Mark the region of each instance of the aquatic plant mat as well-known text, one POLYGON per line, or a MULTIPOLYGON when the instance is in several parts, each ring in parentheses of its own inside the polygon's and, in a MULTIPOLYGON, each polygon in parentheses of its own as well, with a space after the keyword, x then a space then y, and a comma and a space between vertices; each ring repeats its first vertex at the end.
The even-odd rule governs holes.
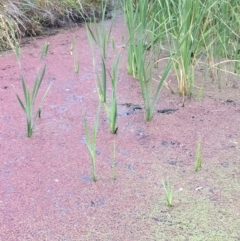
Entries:
MULTIPOLYGON (((129 76, 126 71, 127 55, 125 45, 127 37, 122 42, 122 36, 126 36, 127 30, 123 20, 123 15, 118 15, 115 26, 112 31, 117 51, 108 53, 107 65, 111 66, 119 51, 121 55, 119 64, 117 134, 110 134, 108 119, 103 108, 100 113, 96 149, 96 161, 97 181, 93 183, 92 176, 91 161, 86 145, 83 118, 84 114, 90 128, 94 125, 99 103, 92 63, 92 56, 85 27, 62 31, 56 35, 34 40, 21 49, 22 68, 26 82, 31 86, 38 65, 42 47, 46 40, 50 43, 46 64, 46 72, 39 95, 43 95, 48 86, 53 83, 42 107, 41 118, 37 119, 32 138, 26 138, 26 121, 11 85, 20 91, 21 85, 18 65, 14 54, 6 53, 0 57, 0 148, 1 152, 0 169, 0 241, 22 240, 83 241, 89 240, 108 241, 138 241, 142 240, 173 241, 189 240, 220 241, 240 241, 239 221, 240 217, 240 116, 239 80, 232 76, 227 79, 221 75, 222 88, 218 90, 218 84, 203 73, 200 67, 196 69, 195 83, 201 85, 206 80, 201 99, 197 100, 197 93, 190 98, 186 98, 184 108, 182 107, 181 98, 164 87, 155 106, 155 111, 152 121, 145 123, 142 97, 138 81, 129 76), (79 72, 74 74, 74 59, 70 53, 73 35, 76 39, 76 46, 79 51, 79 72), (162 181, 168 179, 172 189, 172 207, 168 207, 162 181), (196 152, 198 141, 201 141, 201 168, 195 173, 196 152), (114 181, 112 166, 114 156, 115 160, 114 181), (114 141, 115 150, 113 155, 114 141)), ((174 73, 170 73, 167 80, 173 90, 177 89, 174 73)), ((161 62, 156 70, 160 75, 166 63, 161 62)), ((106 20, 106 26, 110 28, 111 22, 106 20)), ((101 60, 97 64, 101 69, 101 60)))

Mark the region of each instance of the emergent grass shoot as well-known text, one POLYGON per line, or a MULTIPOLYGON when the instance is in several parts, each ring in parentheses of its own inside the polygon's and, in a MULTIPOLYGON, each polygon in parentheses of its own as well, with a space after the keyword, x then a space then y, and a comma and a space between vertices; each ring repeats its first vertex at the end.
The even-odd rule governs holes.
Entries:
MULTIPOLYGON (((34 109, 35 101, 36 99, 44 77, 46 69, 46 64, 44 64, 44 66, 39 75, 39 73, 38 72, 35 78, 32 92, 26 85, 26 82, 22 74, 21 75, 22 90, 24 95, 24 100, 21 99, 17 92, 15 87, 13 86, 16 96, 21 107, 25 114, 27 121, 27 137, 31 137, 33 132, 34 125, 36 120, 36 118, 41 116, 41 110, 43 103, 50 88, 52 83, 49 85, 43 96, 35 114, 34 113, 34 109)), ((43 59, 47 54, 49 46, 49 42, 46 42, 43 47, 41 55, 41 59, 43 59)), ((21 67, 21 63, 19 47, 17 44, 16 47, 15 53, 16 53, 19 64, 21 67)))
POLYGON ((169 179, 165 179, 167 180, 162 180, 162 184, 164 189, 166 199, 168 207, 172 207, 173 205, 172 201, 173 197, 173 191, 171 186, 170 183, 169 179))
POLYGON ((110 129, 111 133, 116 134, 117 132, 116 122, 117 118, 117 85, 118 77, 117 73, 118 69, 118 65, 120 56, 119 54, 116 60, 113 65, 112 70, 112 75, 110 72, 109 74, 111 78, 112 90, 112 94, 110 108, 105 102, 104 105, 109 121, 110 125, 110 129))
POLYGON ((92 177, 94 182, 98 181, 97 180, 96 167, 96 158, 95 160, 96 153, 96 149, 97 133, 98 129, 100 112, 101 108, 101 104, 99 104, 98 110, 95 122, 94 123, 94 127, 91 135, 89 129, 85 115, 84 116, 84 121, 85 137, 87 148, 88 148, 91 160, 92 170, 92 177))

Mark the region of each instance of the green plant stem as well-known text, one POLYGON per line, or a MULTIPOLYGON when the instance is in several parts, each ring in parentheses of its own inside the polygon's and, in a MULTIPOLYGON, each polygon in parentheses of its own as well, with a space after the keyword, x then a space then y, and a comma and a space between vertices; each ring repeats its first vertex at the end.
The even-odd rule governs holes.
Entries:
POLYGON ((165 194, 167 203, 168 206, 171 207, 173 206, 172 202, 173 196, 173 192, 170 184, 169 179, 165 179, 167 180, 162 180, 162 184, 164 189, 165 194))
POLYGON ((109 74, 111 78, 112 90, 112 94, 110 108, 105 102, 104 104, 105 110, 107 114, 109 121, 110 125, 110 129, 111 133, 116 134, 117 132, 116 122, 117 120, 117 91, 118 73, 118 67, 120 56, 119 54, 117 57, 117 58, 113 64, 112 69, 112 75, 109 71, 109 74))
POLYGON ((199 168, 201 167, 202 161, 200 150, 201 148, 201 144, 200 139, 197 144, 196 152, 195 165, 195 172, 198 172, 199 168))
POLYGON ((101 108, 101 104, 100 102, 98 109, 96 118, 94 123, 94 127, 92 133, 93 134, 90 134, 89 129, 85 115, 84 117, 84 121, 85 137, 87 148, 88 148, 91 160, 92 172, 92 177, 94 182, 98 181, 97 180, 96 167, 96 162, 95 158, 96 152, 96 147, 97 135, 99 120, 100 112, 101 108))

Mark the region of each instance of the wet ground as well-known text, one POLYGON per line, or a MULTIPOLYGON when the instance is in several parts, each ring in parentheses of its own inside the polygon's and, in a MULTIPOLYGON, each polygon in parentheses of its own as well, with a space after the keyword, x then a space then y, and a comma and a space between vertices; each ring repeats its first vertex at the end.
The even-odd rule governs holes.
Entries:
MULTIPOLYGON (((167 88, 163 88, 156 106, 153 121, 144 122, 143 102, 138 82, 126 73, 126 51, 123 47, 127 38, 127 34, 122 15, 119 15, 112 34, 116 42, 116 52, 109 50, 107 65, 109 69, 117 54, 122 53, 119 67, 117 135, 110 134, 106 113, 102 109, 97 140, 96 164, 98 181, 93 183, 91 175, 91 162, 85 141, 83 118, 85 113, 89 125, 93 125, 99 104, 92 63, 92 57, 85 27, 63 30, 55 35, 33 40, 21 48, 22 60, 22 72, 30 86, 33 81, 37 70, 42 66, 39 60, 42 46, 46 40, 50 42, 49 54, 46 61, 47 70, 39 95, 41 97, 49 84, 53 83, 43 106, 41 119, 37 119, 32 138, 26 138, 26 121, 11 85, 14 85, 21 95, 20 69, 13 53, 2 53, 0 60, 0 148, 1 152, 0 167, 0 241, 26 240, 73 241, 97 240, 102 241, 131 241, 148 240, 179 241, 183 240, 226 241, 240 241, 239 225, 240 221, 240 115, 239 80, 232 76, 221 75, 221 88, 199 69, 196 70, 196 85, 200 86, 205 80, 205 86, 201 99, 197 100, 198 91, 197 86, 191 99, 187 99, 183 108, 178 94, 172 94, 167 88), (162 181, 168 177, 173 188, 173 207, 167 208, 162 181), (79 74, 74 73, 73 57, 70 53, 73 36, 76 36, 79 55, 79 74), (202 167, 198 173, 194 171, 196 149, 199 139, 201 144, 202 167), (114 182, 112 165, 114 140, 116 143, 116 169, 117 177, 114 182)), ((171 84, 172 89, 176 89, 176 80, 172 72, 168 78, 171 84)), ((110 27, 110 19, 105 23, 110 27)), ((159 74, 164 66, 159 66, 159 74)), ((109 97, 111 93, 109 86, 109 97)))

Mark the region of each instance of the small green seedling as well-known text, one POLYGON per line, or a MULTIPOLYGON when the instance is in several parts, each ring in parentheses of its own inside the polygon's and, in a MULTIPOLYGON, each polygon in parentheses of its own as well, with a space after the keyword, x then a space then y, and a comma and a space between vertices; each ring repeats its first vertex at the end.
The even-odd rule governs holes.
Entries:
POLYGON ((168 207, 172 207, 173 206, 172 201, 173 197, 173 193, 172 188, 170 184, 169 179, 165 179, 167 180, 162 180, 162 184, 164 189, 166 199, 168 207))
POLYGON ((201 166, 202 162, 201 154, 200 147, 201 149, 201 145, 200 141, 198 141, 197 146, 196 152, 195 165, 195 171, 197 172, 201 166))
MULTIPOLYGON (((46 69, 46 63, 40 73, 40 74, 41 75, 37 74, 35 79, 34 82, 33 90, 31 92, 30 90, 26 85, 25 79, 24 78, 22 74, 21 75, 22 88, 24 95, 24 100, 21 99, 16 90, 14 86, 13 87, 16 94, 16 96, 20 105, 24 112, 27 120, 27 137, 31 137, 32 135, 34 125, 36 118, 41 116, 41 110, 43 103, 50 88, 52 83, 49 85, 41 101, 35 114, 33 113, 34 111, 34 107, 36 98, 44 77, 46 69)), ((47 54, 49 46, 49 42, 46 42, 43 47, 41 55, 41 59, 43 59, 47 54)), ((15 51, 20 68, 21 66, 21 62, 20 55, 19 46, 20 45, 16 44, 16 49, 15 51)))
POLYGON ((100 114, 101 104, 99 104, 97 115, 94 125, 93 131, 92 132, 92 136, 89 132, 89 129, 85 115, 84 117, 84 122, 85 136, 86 144, 88 148, 90 154, 92 167, 92 177, 94 182, 98 181, 97 180, 96 169, 96 162, 95 158, 96 154, 96 144, 98 127, 99 119, 100 114))

